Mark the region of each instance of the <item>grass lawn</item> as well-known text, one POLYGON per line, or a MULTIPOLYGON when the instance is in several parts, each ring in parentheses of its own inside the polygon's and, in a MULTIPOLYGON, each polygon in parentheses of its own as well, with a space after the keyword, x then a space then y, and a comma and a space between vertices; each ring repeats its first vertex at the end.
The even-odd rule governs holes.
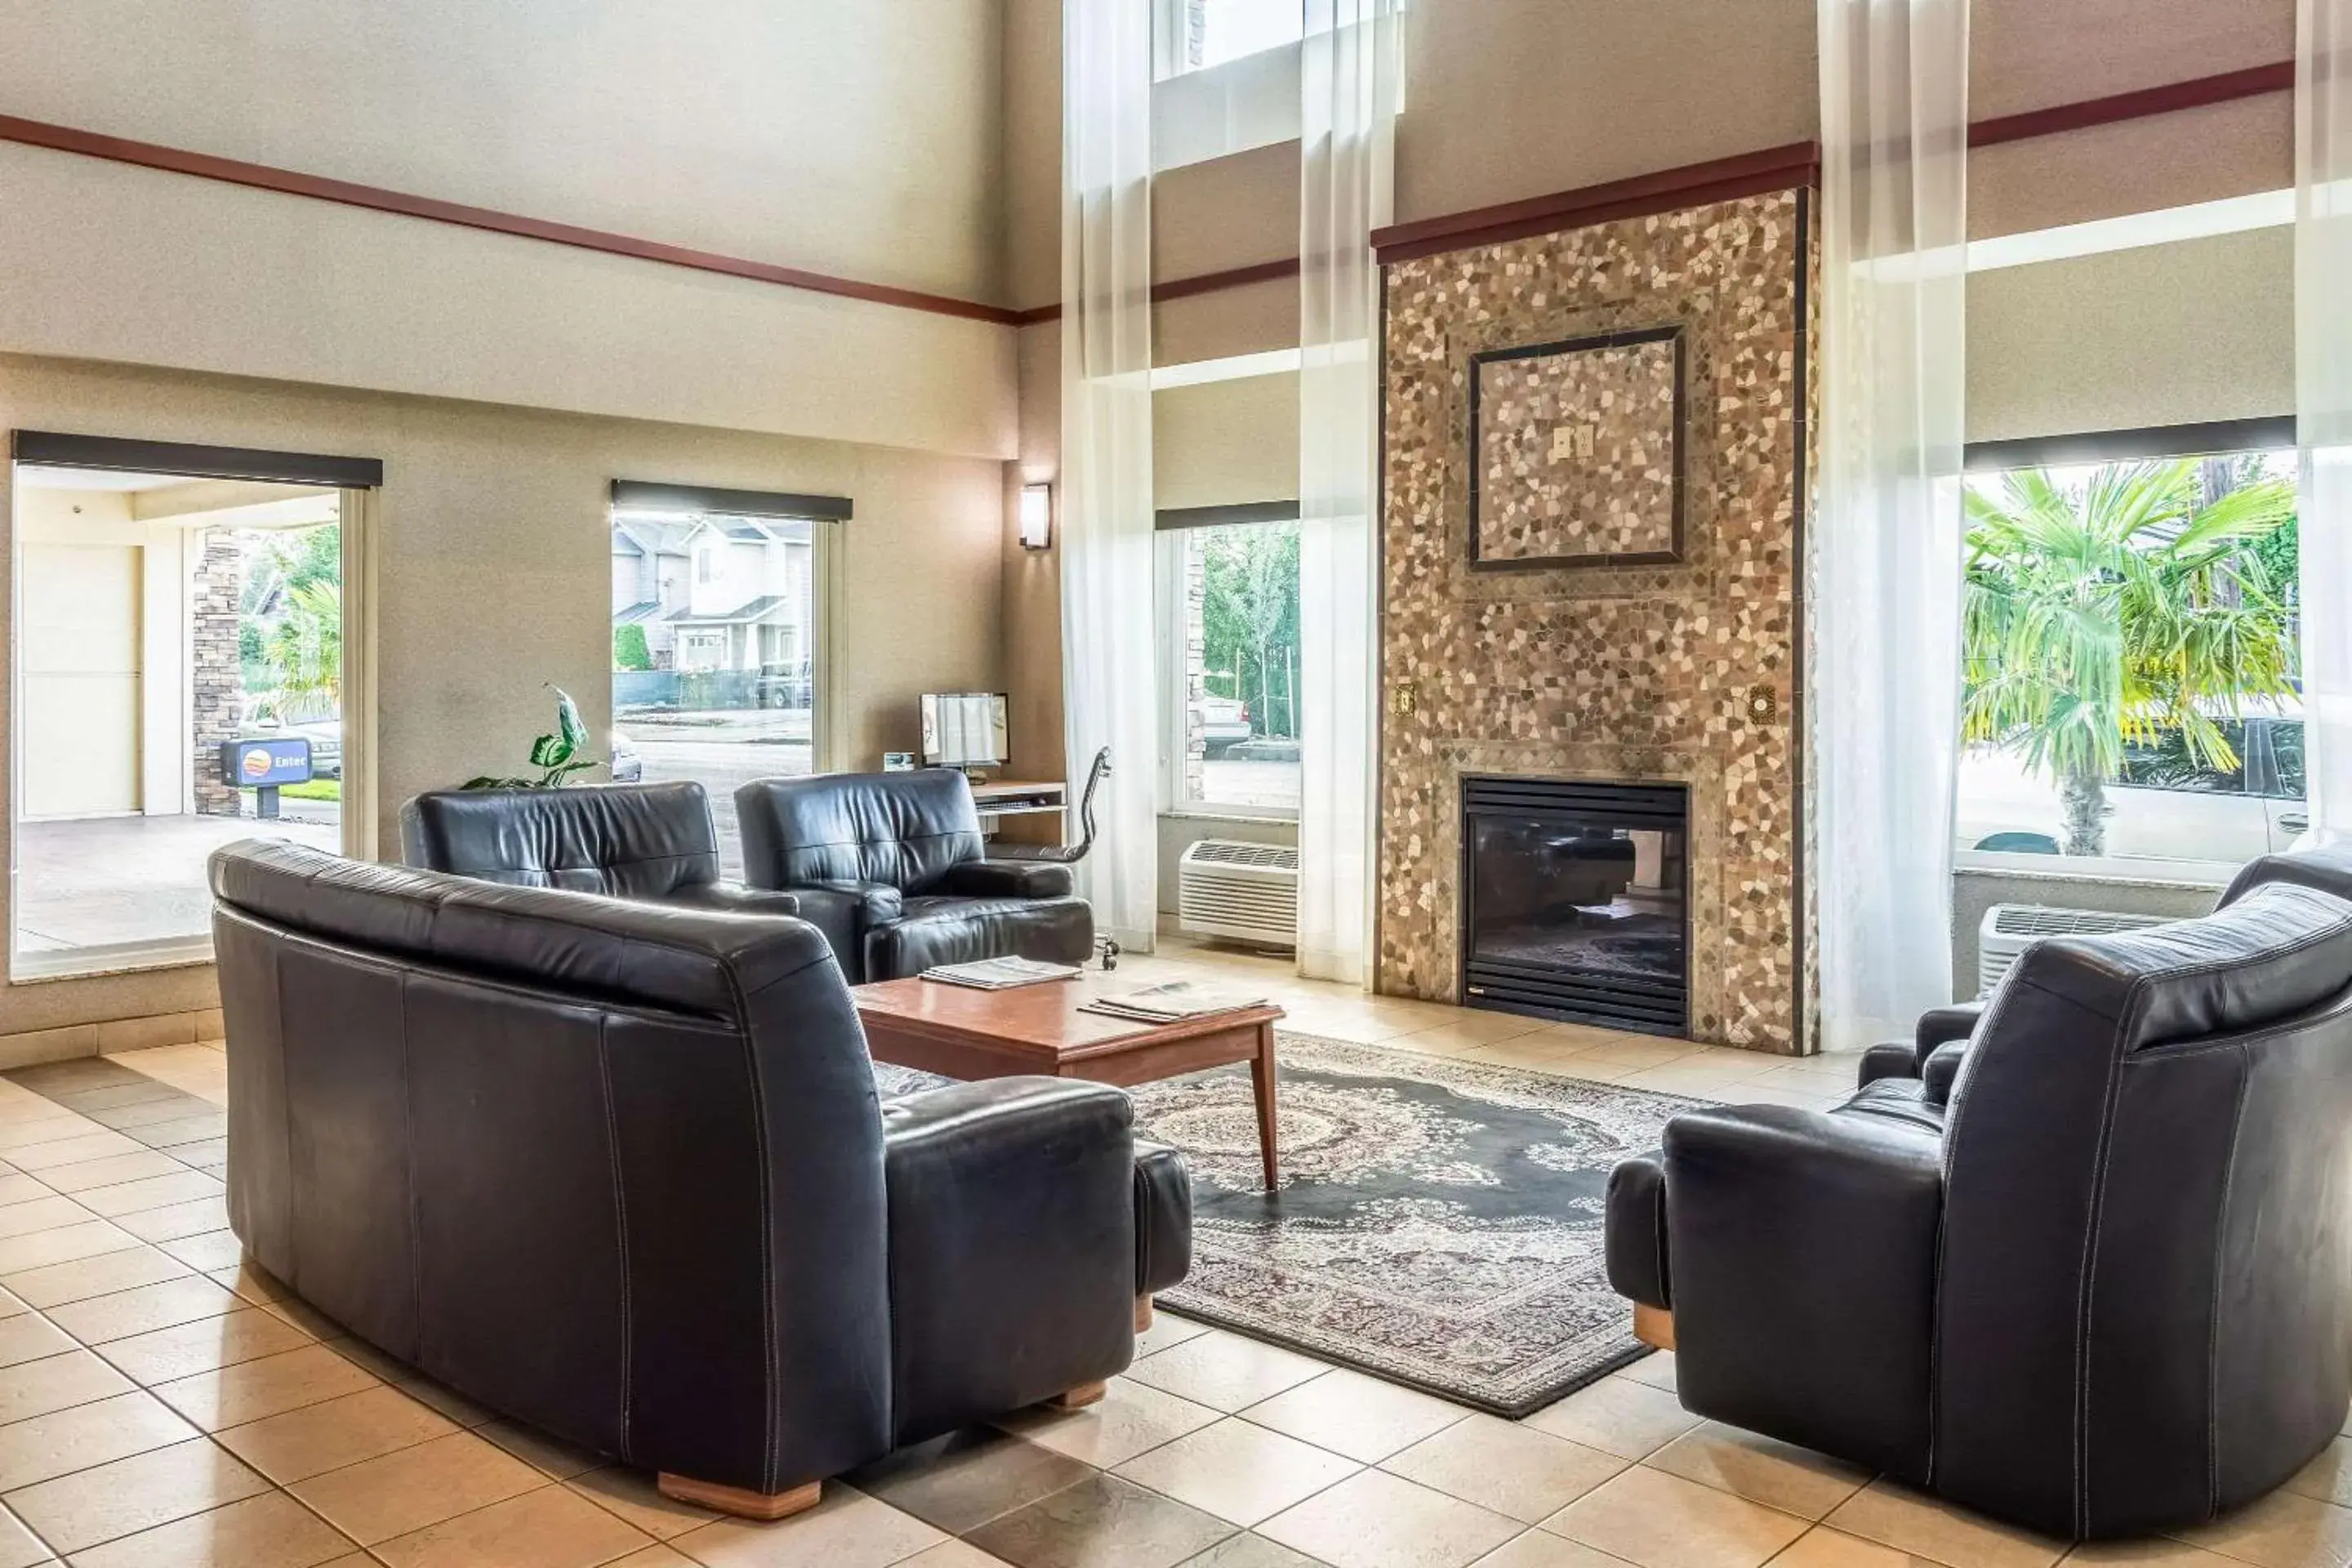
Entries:
POLYGON ((341 802, 341 786, 339 779, 314 779, 308 782, 280 786, 281 796, 285 798, 341 802))

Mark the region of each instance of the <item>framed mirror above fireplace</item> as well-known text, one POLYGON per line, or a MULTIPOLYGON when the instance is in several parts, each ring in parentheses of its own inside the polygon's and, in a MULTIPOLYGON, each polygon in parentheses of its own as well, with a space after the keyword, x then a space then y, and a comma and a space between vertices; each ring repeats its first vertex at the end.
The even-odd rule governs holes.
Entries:
POLYGON ((1684 784, 1465 775, 1462 781, 1459 995, 1465 1005, 1675 1037, 1688 1035, 1691 937, 1688 889, 1688 795, 1684 784))

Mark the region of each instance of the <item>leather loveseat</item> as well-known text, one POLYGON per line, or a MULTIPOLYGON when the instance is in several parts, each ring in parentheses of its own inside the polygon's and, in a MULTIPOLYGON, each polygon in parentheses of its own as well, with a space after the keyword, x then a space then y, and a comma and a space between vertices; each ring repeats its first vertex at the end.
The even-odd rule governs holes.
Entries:
POLYGON ((947 1087, 880 1104, 851 997, 823 937, 804 921, 684 909, 362 864, 281 842, 247 841, 216 851, 210 868, 230 1081, 227 1199, 232 1225, 252 1258, 331 1320, 481 1404, 587 1448, 656 1471, 671 1495, 760 1518, 813 1505, 822 1480, 908 1444, 1045 1399, 1085 1400, 1131 1360, 1139 1296, 1181 1279, 1189 1263, 1189 1188, 1174 1154, 1136 1145, 1126 1095, 1097 1085, 1026 1077, 947 1087))
POLYGON ((1844 1458, 1997 1517, 2062 1538, 2108 1537, 2179 1527, 2242 1505, 2281 1484, 2328 1445, 2343 1423, 2352 1379, 2352 902, 2276 879, 2252 888, 2212 916, 2108 937, 2044 941, 2026 950, 1998 990, 1950 1081, 1889 1079, 1868 1084, 1836 1111, 1750 1105, 1682 1114, 1667 1123, 1662 1155, 1621 1163, 1609 1184, 1606 1240, 1612 1286, 1666 1321, 1681 1401, 1692 1412, 1844 1458))
POLYGON ((785 890, 799 899, 801 915, 824 930, 852 984, 905 977, 934 965, 1003 956, 1080 964, 1093 951, 1091 907, 1073 894, 1073 874, 1066 864, 989 859, 969 783, 959 771, 930 769, 912 772, 765 779, 741 785, 735 796, 748 880, 754 888, 785 890))
POLYGON ((789 915, 800 912, 793 896, 721 880, 718 841, 706 790, 697 782, 548 788, 427 791, 405 803, 401 813, 403 859, 410 866, 509 885, 562 889, 719 911, 789 915))

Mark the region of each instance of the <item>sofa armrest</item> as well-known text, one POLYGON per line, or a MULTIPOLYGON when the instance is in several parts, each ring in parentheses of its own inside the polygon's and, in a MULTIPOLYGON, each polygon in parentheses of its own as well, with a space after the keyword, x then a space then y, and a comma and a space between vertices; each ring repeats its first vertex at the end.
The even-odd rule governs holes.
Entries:
POLYGON ((1663 1137, 1679 1394, 1689 1410, 1863 1461, 1912 1481, 1926 1474, 1937 1243, 1943 1200, 1942 1139, 1931 1131, 1882 1119, 1766 1105, 1685 1113, 1670 1121, 1663 1137))
POLYGON ((940 884, 946 892, 956 896, 980 898, 1047 898, 1067 896, 1076 886, 1070 867, 1062 864, 990 859, 961 861, 948 868, 940 884))
POLYGON ((1621 1161, 1612 1170, 1606 1187, 1604 1249, 1608 1281, 1616 1293, 1643 1306, 1671 1310, 1664 1166, 1655 1155, 1621 1161))
POLYGON ((1969 1043, 1965 1040, 1954 1040, 1939 1045, 1927 1057, 1921 1069, 1923 1083, 1922 1100, 1941 1106, 1948 1103, 1950 1092, 1969 1049, 1969 1043))
POLYGON ((1190 1270, 1192 1253, 1192 1195, 1189 1173, 1178 1152, 1167 1146, 1138 1141, 1135 1147, 1135 1201, 1137 1233, 1136 1294, 1144 1297, 1179 1284, 1190 1270))
POLYGON ((830 881, 794 885, 788 892, 797 901, 799 917, 816 926, 824 935, 847 981, 854 985, 866 980, 863 956, 866 931, 903 918, 903 898, 898 889, 892 884, 859 881, 830 881))
POLYGON ((799 918, 802 905, 798 895, 787 891, 755 889, 731 882, 713 882, 685 885, 660 899, 659 902, 712 912, 799 918))
POLYGON ((1109 1377, 1131 1361, 1138 1263, 1132 1108, 1120 1090, 1073 1080, 1011 1078, 960 1084, 893 1100, 883 1110, 893 1350, 894 1442, 918 1441, 1109 1377))
POLYGON ((1980 999, 1928 1009, 1919 1016, 1916 1028, 1916 1044, 1918 1062, 1923 1068, 1928 1056, 1939 1046, 1948 1042, 1968 1040, 1983 1018, 1986 1004, 1980 999))
POLYGON ((1863 1088, 1883 1079, 1917 1077, 1919 1070, 1919 1054, 1912 1042, 1897 1040, 1874 1044, 1864 1048, 1858 1073, 1857 1088, 1863 1088))

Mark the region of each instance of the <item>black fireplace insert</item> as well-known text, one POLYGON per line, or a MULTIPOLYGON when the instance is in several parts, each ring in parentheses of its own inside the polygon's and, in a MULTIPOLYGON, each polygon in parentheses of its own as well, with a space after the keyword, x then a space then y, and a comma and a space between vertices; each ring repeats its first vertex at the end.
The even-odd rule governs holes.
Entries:
POLYGON ((1683 785, 1471 776, 1463 781, 1460 994, 1465 1005, 1672 1036, 1688 1033, 1687 791, 1683 785))

